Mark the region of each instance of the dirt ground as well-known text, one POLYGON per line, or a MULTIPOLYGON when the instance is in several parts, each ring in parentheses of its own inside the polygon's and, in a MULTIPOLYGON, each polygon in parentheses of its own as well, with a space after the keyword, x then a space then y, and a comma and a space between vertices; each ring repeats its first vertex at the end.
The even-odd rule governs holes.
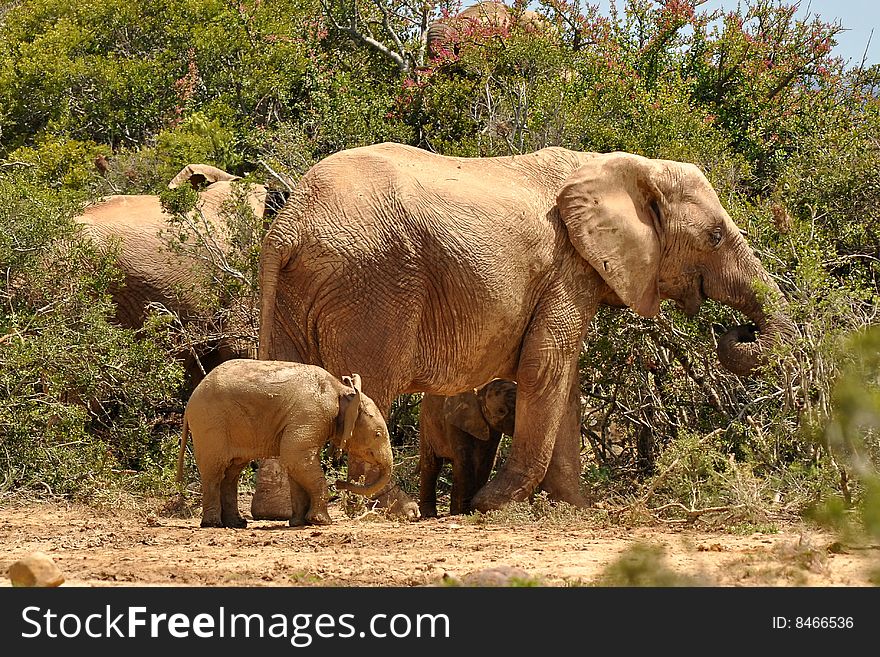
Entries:
MULTIPOLYGON (((133 509, 99 510, 83 506, 17 501, 0 505, 0 586, 11 586, 6 571, 14 561, 33 551, 47 552, 60 567, 69 586, 339 586, 376 587, 438 585, 451 580, 480 586, 492 581, 466 579, 472 572, 498 568, 544 586, 596 585, 624 555, 642 554, 642 567, 653 571, 650 583, 679 583, 718 586, 869 586, 880 564, 879 546, 842 545, 834 535, 801 525, 780 526, 776 532, 743 534, 703 530, 659 523, 629 527, 608 523, 607 515, 575 522, 526 521, 512 524, 478 523, 460 516, 408 522, 392 520, 372 512, 360 517, 348 517, 339 505, 331 506, 332 526, 290 528, 283 522, 254 521, 244 530, 200 529, 198 518, 171 517, 158 506, 155 512, 133 509), (646 563, 644 554, 654 554, 653 561, 646 563)), ((243 496, 240 508, 247 509, 250 501, 243 496)))

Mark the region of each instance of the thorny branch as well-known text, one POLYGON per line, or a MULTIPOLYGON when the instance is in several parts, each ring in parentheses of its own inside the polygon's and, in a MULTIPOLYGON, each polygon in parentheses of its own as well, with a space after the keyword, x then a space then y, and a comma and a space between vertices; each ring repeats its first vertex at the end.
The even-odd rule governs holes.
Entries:
POLYGON ((371 0, 379 14, 382 31, 391 44, 384 43, 375 33, 368 20, 362 17, 357 0, 350 0, 350 4, 347 8, 347 16, 340 17, 328 0, 321 0, 324 16, 332 28, 355 42, 380 54, 393 62, 401 73, 409 75, 415 68, 423 66, 427 41, 427 30, 434 2, 416 2, 413 7, 405 2, 401 8, 407 10, 403 15, 381 0, 371 0), (408 49, 403 33, 413 27, 417 29, 415 50, 408 49), (411 27, 402 29, 394 22, 399 22, 411 27))

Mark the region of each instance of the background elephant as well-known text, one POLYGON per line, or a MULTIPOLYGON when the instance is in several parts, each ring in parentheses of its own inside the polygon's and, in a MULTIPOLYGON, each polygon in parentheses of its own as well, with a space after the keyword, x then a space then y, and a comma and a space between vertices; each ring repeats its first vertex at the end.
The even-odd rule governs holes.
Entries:
MULTIPOLYGON (((176 314, 183 325, 206 317, 204 282, 210 274, 209 265, 188 255, 171 249, 163 232, 168 231, 170 214, 165 212, 158 195, 112 195, 90 206, 77 219, 93 239, 105 247, 118 249, 118 264, 124 280, 110 289, 117 309, 115 320, 124 327, 137 328, 142 326, 152 306, 159 305, 176 314)), ((239 177, 208 165, 190 163, 168 183, 171 189, 187 183, 200 190, 196 209, 211 227, 216 247, 223 251, 228 249, 222 217, 223 205, 232 199, 239 177)), ((246 339, 223 338, 202 349, 181 354, 191 385, 195 385, 204 373, 217 364, 231 358, 249 356, 250 344, 246 339)), ((266 209, 267 189, 263 185, 248 184, 246 200, 257 217, 263 217, 266 209)), ((244 309, 233 309, 232 315, 244 316, 244 309)))
POLYGON ((444 50, 457 52, 459 43, 466 37, 479 38, 483 32, 496 33, 505 33, 514 25, 528 32, 541 33, 551 29, 551 25, 543 15, 531 10, 517 10, 497 1, 490 0, 476 3, 455 15, 435 21, 429 26, 427 33, 427 53, 430 59, 436 57, 444 50))
POLYGON ((451 461, 453 478, 450 496, 450 515, 456 515, 471 512, 471 499, 478 489, 486 483, 493 467, 497 450, 502 434, 514 435, 516 392, 516 382, 497 379, 478 389, 449 397, 425 395, 421 401, 419 421, 419 509, 422 517, 433 517, 437 515, 436 500, 436 485, 444 460, 451 461))
POLYGON ((484 511, 526 499, 539 485, 551 498, 581 505, 587 503, 580 489, 580 457, 578 356, 583 339, 599 304, 625 305, 646 318, 657 315, 662 299, 670 299, 691 316, 710 298, 744 313, 756 326, 756 334, 734 327, 720 342, 720 362, 736 374, 747 374, 766 360, 767 347, 793 331, 780 290, 758 260, 702 172, 693 164, 651 159, 627 153, 585 153, 554 147, 512 157, 476 158, 446 157, 405 145, 386 143, 337 152, 314 165, 302 178, 263 240, 260 265, 261 299, 260 358, 315 363, 332 372, 359 371, 365 379, 365 390, 386 414, 395 396, 412 391, 451 396, 499 377, 517 381, 517 421, 508 456, 495 475, 473 498, 474 509, 484 511))
POLYGON ((297 363, 234 359, 217 366, 196 386, 185 410, 177 470, 178 481, 182 483, 187 437, 190 432, 202 485, 202 527, 245 527, 247 523, 238 509, 238 481, 242 470, 251 460, 277 456, 287 476, 293 510, 289 525, 329 524, 327 485, 322 467, 321 451, 328 442, 376 468, 378 474, 374 480, 363 485, 337 480, 336 487, 369 496, 384 488, 390 480, 393 460, 388 431, 384 419, 372 400, 361 392, 361 378, 356 374, 339 380, 321 368, 297 363))

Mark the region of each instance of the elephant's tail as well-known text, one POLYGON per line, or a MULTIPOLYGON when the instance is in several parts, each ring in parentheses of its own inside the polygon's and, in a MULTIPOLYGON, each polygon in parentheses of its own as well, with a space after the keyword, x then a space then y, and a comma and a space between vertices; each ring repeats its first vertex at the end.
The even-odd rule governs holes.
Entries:
POLYGON ((184 412, 182 433, 180 443, 177 465, 176 480, 180 488, 183 484, 183 474, 186 451, 186 447, 189 433, 189 426, 186 412, 184 412))
MULTIPOLYGON (((290 234, 285 241, 273 239, 271 231, 262 244, 260 263, 260 297, 261 301, 260 312, 258 354, 259 360, 266 360, 277 359, 276 351, 273 339, 277 332, 275 312, 278 286, 281 271, 287 263, 294 248, 289 242, 290 234)), ((290 233, 294 230, 291 226, 290 233)))

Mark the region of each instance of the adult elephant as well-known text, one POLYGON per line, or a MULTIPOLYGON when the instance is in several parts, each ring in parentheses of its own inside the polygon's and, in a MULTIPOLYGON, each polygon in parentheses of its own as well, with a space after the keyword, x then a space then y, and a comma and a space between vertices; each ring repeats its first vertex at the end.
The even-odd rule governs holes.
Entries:
MULTIPOLYGON (((164 233, 171 227, 158 195, 111 195, 86 208, 76 219, 99 245, 115 250, 123 281, 110 289, 116 308, 115 320, 124 327, 137 328, 142 327, 151 308, 158 304, 176 314, 184 325, 204 318, 206 294, 202 283, 210 273, 208 264, 170 248, 164 233)), ((225 204, 234 198, 235 186, 240 178, 215 167, 202 164, 190 164, 183 168, 169 183, 169 189, 188 184, 200 190, 196 209, 212 229, 214 246, 225 252, 228 248, 222 216, 225 204)), ((249 356, 247 341, 236 339, 220 339, 203 350, 182 354, 190 385, 196 385, 205 372, 226 359, 249 356)), ((257 217, 263 217, 266 207, 267 187, 248 183, 245 199, 257 217)))
POLYGON ((578 364, 579 347, 599 304, 625 305, 646 318, 658 314, 661 299, 670 299, 691 316, 708 297, 742 312, 757 326, 757 332, 735 326, 719 341, 720 362, 736 374, 747 374, 764 361, 768 346, 792 330, 779 289, 760 263, 701 171, 693 164, 652 159, 626 153, 584 153, 553 147, 522 155, 491 158, 449 158, 404 145, 384 143, 335 153, 315 165, 305 174, 263 239, 260 267, 261 295, 260 358, 315 363, 334 373, 361 372, 365 392, 386 412, 396 395, 418 391, 449 396, 499 378, 518 381, 517 420, 508 456, 493 478, 473 497, 473 508, 484 511, 527 498, 539 485, 554 499, 581 505, 578 364))
POLYGON ((531 33, 543 33, 553 28, 544 16, 532 10, 518 10, 494 0, 490 0, 477 3, 454 15, 436 20, 427 29, 427 53, 430 58, 436 57, 445 50, 456 52, 460 43, 466 39, 484 39, 491 34, 505 34, 514 26, 531 33))

